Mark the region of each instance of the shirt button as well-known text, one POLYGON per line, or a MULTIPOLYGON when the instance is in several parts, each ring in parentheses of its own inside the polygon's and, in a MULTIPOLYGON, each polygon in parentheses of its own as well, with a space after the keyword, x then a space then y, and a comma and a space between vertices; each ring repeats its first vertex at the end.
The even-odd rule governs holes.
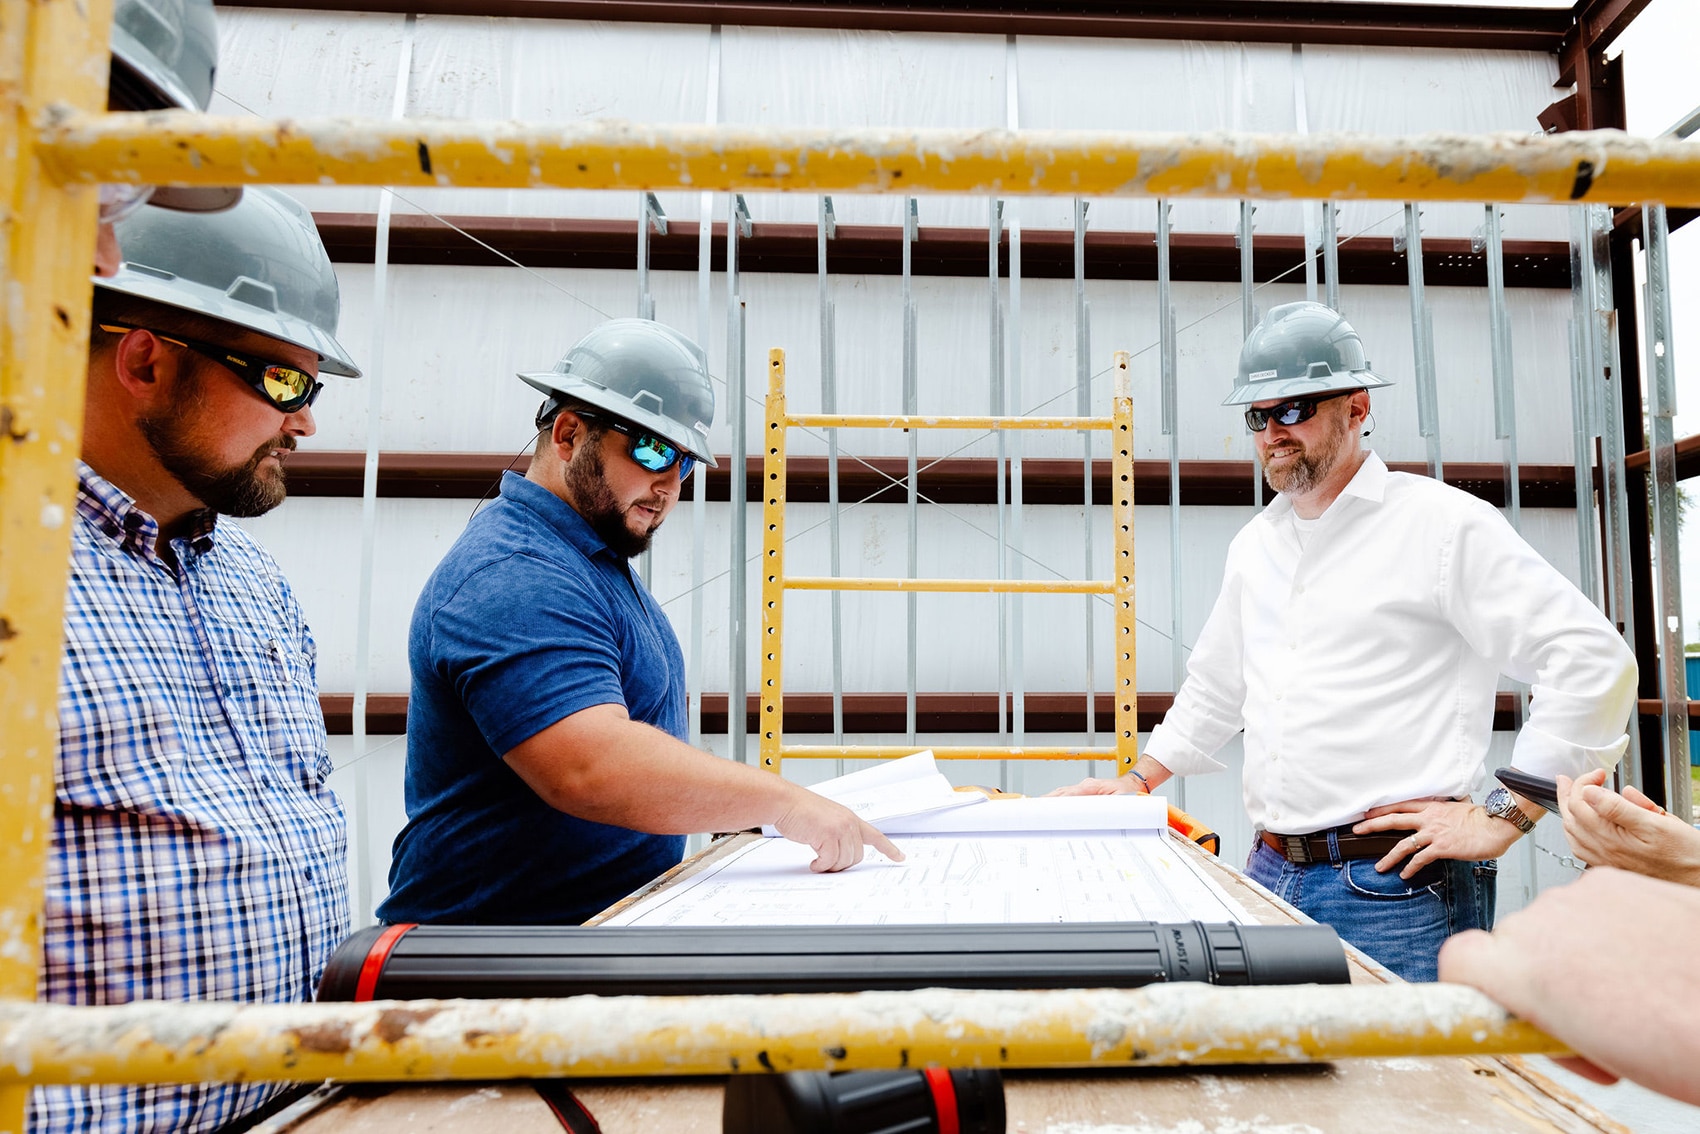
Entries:
POLYGON ((1305 587, 1302 585, 1295 585, 1295 594, 1301 595, 1305 593, 1305 587))
POLYGON ((1284 700, 1284 692, 1277 692, 1275 696, 1275 700, 1279 702, 1284 700))
POLYGON ((310 882, 314 880, 314 870, 310 867, 306 867, 303 872, 304 879, 310 882))

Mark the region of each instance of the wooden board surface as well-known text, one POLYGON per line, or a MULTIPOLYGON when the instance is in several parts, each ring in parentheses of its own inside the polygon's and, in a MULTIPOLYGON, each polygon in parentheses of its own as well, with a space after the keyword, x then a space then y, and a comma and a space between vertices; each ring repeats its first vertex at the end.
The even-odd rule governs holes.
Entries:
MULTIPOLYGON (((1516 1134, 1633 1134, 1629 1130, 1538 1073, 1538 1060, 1474 1058, 1412 1059, 1351 1060, 1310 1066, 1062 1072, 1004 1072, 1009 1134, 1383 1134, 1453 1130, 1516 1134)), ((563 1128, 533 1089, 526 1083, 469 1084, 353 1086, 306 1116, 274 1127, 290 1134, 389 1134, 404 1131, 465 1131, 471 1134, 550 1134, 563 1128)), ((574 1080, 570 1087, 607 1134, 719 1134, 722 1078, 625 1081, 574 1080)), ((1185 843, 1211 869, 1216 880, 1264 924, 1293 923, 1303 917, 1227 864, 1185 843)), ((607 917, 643 895, 694 873, 754 836, 744 835, 720 841, 590 923, 607 917)), ((1397 979, 1362 954, 1348 949, 1354 984, 1397 979)))

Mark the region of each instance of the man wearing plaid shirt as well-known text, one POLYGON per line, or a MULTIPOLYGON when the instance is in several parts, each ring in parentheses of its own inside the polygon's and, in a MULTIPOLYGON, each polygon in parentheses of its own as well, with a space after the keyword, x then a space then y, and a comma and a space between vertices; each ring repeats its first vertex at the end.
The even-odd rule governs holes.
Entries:
MULTIPOLYGON (((336 280, 309 213, 281 192, 253 188, 228 212, 199 215, 145 206, 117 227, 124 266, 97 281, 83 456, 66 611, 54 838, 47 884, 40 999, 69 1004, 116 1004, 139 1000, 310 1001, 328 956, 347 931, 346 832, 341 804, 325 783, 332 769, 316 687, 314 643, 297 600, 274 562, 250 536, 218 516, 259 516, 285 497, 284 462, 300 437, 311 435, 319 371, 359 375, 334 336, 339 308, 336 280)), ((209 1132, 248 1122, 286 1091, 285 1083, 187 1086, 43 1087, 32 1093, 31 1126, 34 1131, 209 1132)))

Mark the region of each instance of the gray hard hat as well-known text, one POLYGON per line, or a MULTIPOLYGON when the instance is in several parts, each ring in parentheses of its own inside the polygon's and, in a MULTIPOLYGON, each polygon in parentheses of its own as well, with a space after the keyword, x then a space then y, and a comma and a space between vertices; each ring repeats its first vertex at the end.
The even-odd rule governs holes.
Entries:
POLYGON ((1394 383, 1372 372, 1359 335, 1338 312, 1320 302, 1300 301, 1273 307, 1244 342, 1232 391, 1222 404, 1235 405, 1348 390, 1381 388, 1394 383))
POLYGON ((356 378, 361 372, 335 338, 340 308, 338 281, 310 213, 298 201, 275 189, 252 186, 235 208, 219 213, 193 214, 145 206, 116 227, 124 261, 115 276, 95 278, 96 287, 214 318, 318 353, 321 371, 356 378))
POLYGON ((600 325, 577 342, 550 371, 517 375, 534 388, 555 398, 576 400, 658 435, 711 467, 718 467, 708 445, 708 430, 714 415, 715 399, 703 350, 685 335, 652 320, 622 317, 600 325))
MULTIPOLYGON (((212 0, 116 0, 113 13, 109 102, 114 108, 133 111, 170 110, 206 111, 212 97, 219 47, 212 0)), ((149 200, 155 205, 185 211, 219 211, 233 206, 242 196, 242 187, 157 187, 149 200)))

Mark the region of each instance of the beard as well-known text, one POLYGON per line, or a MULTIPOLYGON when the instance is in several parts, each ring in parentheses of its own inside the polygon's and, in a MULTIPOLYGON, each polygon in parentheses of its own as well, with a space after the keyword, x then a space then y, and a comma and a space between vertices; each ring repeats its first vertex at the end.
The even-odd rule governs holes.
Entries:
MULTIPOLYGON (((621 506, 605 482, 605 468, 597 444, 586 444, 574 453, 565 470, 565 481, 574 501, 574 507, 616 555, 630 560, 649 549, 654 533, 662 522, 659 517, 641 534, 633 534, 627 523, 628 507, 621 506)), ((660 501, 638 500, 636 504, 659 507, 660 501)))
POLYGON ((235 466, 222 466, 190 440, 188 404, 197 392, 198 376, 184 384, 164 416, 140 418, 136 425, 163 467, 196 499, 216 513, 240 518, 259 516, 275 508, 287 495, 286 479, 282 469, 260 471, 261 463, 275 450, 293 451, 296 447, 295 437, 283 433, 263 443, 246 462, 235 466))
MULTIPOLYGON (((1305 495, 1322 483, 1337 466, 1346 453, 1351 431, 1350 416, 1332 418, 1327 432, 1312 445, 1303 445, 1298 453, 1278 467, 1271 467, 1266 455, 1260 452, 1258 460, 1271 487, 1282 494, 1305 495)), ((1299 444, 1290 440, 1286 444, 1299 444)))

